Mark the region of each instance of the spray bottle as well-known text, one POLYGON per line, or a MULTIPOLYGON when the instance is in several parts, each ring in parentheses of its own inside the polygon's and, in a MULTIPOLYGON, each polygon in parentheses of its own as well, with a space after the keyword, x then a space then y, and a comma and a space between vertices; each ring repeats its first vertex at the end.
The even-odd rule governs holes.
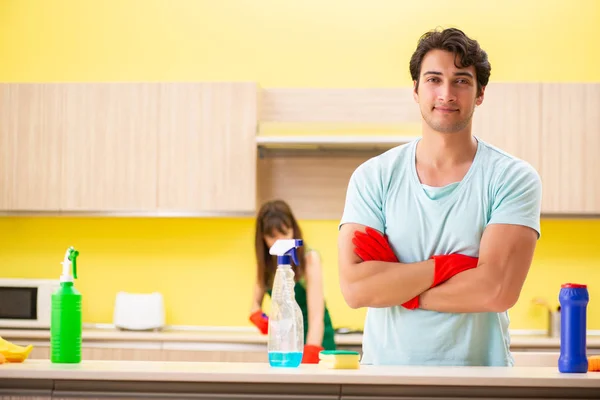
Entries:
POLYGON ((82 324, 81 293, 73 286, 73 278, 77 278, 77 264, 76 260, 79 252, 72 247, 69 247, 66 252, 62 263, 63 269, 60 279, 60 288, 55 291, 52 295, 51 324, 51 363, 79 363, 81 359, 82 331, 82 324))
POLYGON ((294 284, 294 273, 291 266, 292 259, 299 266, 296 249, 302 245, 302 240, 291 239, 287 240, 278 240, 270 249, 270 255, 277 255, 277 268, 274 280, 271 303, 271 310, 269 319, 268 340, 268 348, 269 362, 272 367, 298 367, 302 360, 304 344, 304 323, 301 310, 295 299, 294 284))

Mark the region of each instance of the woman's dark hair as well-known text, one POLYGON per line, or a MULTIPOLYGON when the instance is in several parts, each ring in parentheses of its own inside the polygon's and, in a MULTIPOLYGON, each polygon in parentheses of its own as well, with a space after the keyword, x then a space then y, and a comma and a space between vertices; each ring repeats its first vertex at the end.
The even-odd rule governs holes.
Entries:
MULTIPOLYGON (((264 239, 264 235, 272 235, 278 231, 283 234, 290 229, 293 229, 293 239, 303 239, 301 230, 288 204, 281 200, 273 200, 263 204, 257 215, 256 221, 255 250, 257 262, 257 278, 259 283, 264 285, 265 288, 271 288, 277 266, 276 257, 269 254, 269 249, 264 239)), ((302 246, 297 249, 297 254, 300 265, 293 267, 296 281, 305 275, 305 244, 302 246)))
POLYGON ((477 41, 469 38, 461 30, 454 28, 450 28, 443 30, 436 30, 430 31, 421 36, 416 49, 411 58, 409 66, 412 80, 416 82, 415 90, 418 90, 420 72, 423 58, 430 51, 435 49, 444 50, 455 54, 455 64, 457 68, 465 68, 474 65, 476 71, 477 87, 477 95, 480 96, 482 92, 482 88, 488 84, 491 71, 491 66, 487 54, 479 45, 477 41))

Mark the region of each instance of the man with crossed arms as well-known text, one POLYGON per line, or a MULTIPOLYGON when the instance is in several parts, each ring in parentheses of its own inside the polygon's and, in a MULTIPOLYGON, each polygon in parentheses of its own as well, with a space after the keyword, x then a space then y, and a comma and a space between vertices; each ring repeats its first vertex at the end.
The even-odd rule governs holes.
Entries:
POLYGON ((408 144, 396 147, 360 165, 350 179, 338 240, 340 284, 346 303, 353 308, 368 307, 364 331, 362 364, 431 365, 510 366, 514 363, 510 353, 507 310, 516 303, 530 266, 540 231, 541 185, 539 175, 529 164, 473 136, 471 125, 475 107, 482 104, 491 69, 487 55, 476 42, 457 29, 430 32, 422 36, 409 64, 414 86, 413 96, 422 113, 422 137, 408 144))

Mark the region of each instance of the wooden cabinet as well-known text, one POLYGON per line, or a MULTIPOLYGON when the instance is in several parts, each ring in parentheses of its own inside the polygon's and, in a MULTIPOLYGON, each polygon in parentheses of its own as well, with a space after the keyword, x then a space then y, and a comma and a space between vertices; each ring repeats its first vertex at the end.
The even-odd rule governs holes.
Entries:
MULTIPOLYGON (((476 108, 473 119, 473 134, 498 148, 531 164, 541 176, 543 189, 542 213, 547 216, 562 214, 600 215, 600 163, 598 155, 600 142, 600 83, 490 83, 486 89, 483 105, 476 108)), ((413 112, 416 108, 409 91, 342 89, 338 90, 278 89, 264 90, 260 132, 277 131, 273 126, 289 124, 309 127, 315 123, 344 124, 353 127, 366 123, 396 128, 401 136, 403 127, 416 125, 422 118, 413 112)), ((278 147, 288 152, 283 156, 261 158, 258 163, 258 193, 260 201, 280 197, 288 201, 300 218, 315 218, 340 219, 348 178, 359 163, 374 155, 364 151, 342 159, 331 156, 318 142, 312 143, 315 150, 309 154, 302 147, 309 147, 310 143, 290 144, 282 140, 278 147), (319 209, 314 206, 314 198, 319 199, 319 209)), ((356 140, 368 151, 368 131, 356 140)), ((421 134, 419 126, 413 135, 421 134)), ((356 146, 346 144, 348 150, 356 146)))
POLYGON ((544 187, 542 210, 547 213, 574 214, 600 214, 600 111, 600 83, 586 83, 552 84, 542 84, 541 147, 542 157, 541 173, 544 187))
POLYGON ((164 349, 162 352, 162 361, 197 362, 268 362, 268 356, 266 351, 239 351, 199 350, 178 350, 164 349))
POLYGON ((252 83, 168 83, 160 86, 159 140, 158 208, 163 211, 236 212, 254 212, 256 199, 256 149, 255 138, 257 123, 257 86, 252 83))
MULTIPOLYGON (((360 163, 375 154, 368 141, 361 146, 368 152, 350 152, 350 157, 340 158, 317 152, 301 158, 291 154, 257 160, 256 134, 258 122, 276 130, 290 124, 305 134, 301 127, 346 126, 351 131, 362 125, 365 130, 362 140, 374 136, 369 127, 383 130, 398 129, 396 137, 420 134, 420 116, 409 88, 364 89, 270 89, 259 91, 255 83, 226 83, 112 83, 0 84, 0 211, 43 211, 202 215, 246 215, 255 213, 257 203, 280 196, 290 203, 299 217, 338 219, 341 213, 349 176, 360 163)), ((600 186, 598 152, 600 145, 600 83, 491 83, 487 88, 484 103, 475 110, 472 132, 482 139, 528 162, 541 173, 543 185, 542 212, 546 214, 600 214, 600 186)))
POLYGON ((103 83, 99 84, 67 84, 56 87, 65 93, 62 146, 61 209, 69 211, 151 211, 156 209, 157 166, 158 88, 156 84, 140 83, 103 83))
POLYGON ((156 209, 157 162, 158 86, 150 84, 107 84, 2 84, 0 88, 0 209, 16 211, 147 211, 156 209))
MULTIPOLYGON (((268 362, 268 356, 266 350, 260 347, 253 349, 221 349, 217 343, 212 345, 203 343, 199 344, 189 343, 149 343, 99 342, 101 343, 86 344, 82 345, 82 360, 150 361, 208 362, 268 362)), ((50 353, 48 343, 37 343, 27 359, 49 359, 50 353)))
POLYGON ((82 347, 82 359, 87 360, 118 360, 141 361, 162 361, 162 350, 158 348, 130 347, 112 346, 93 347, 82 347))
POLYGON ((72 83, 66 84, 0 84, 0 210, 19 211, 111 212, 133 212, 150 213, 158 211, 218 213, 253 212, 255 207, 256 163, 257 86, 251 83, 72 83))
POLYGON ((473 135, 474 135, 512 155, 526 161, 539 171, 541 166, 541 151, 540 147, 541 133, 540 115, 541 111, 541 83, 490 83, 487 87, 482 105, 476 108, 473 117, 473 135))
POLYGON ((65 122, 65 89, 59 85, 37 85, 3 84, 0 88, 0 210, 25 210, 42 211, 59 209, 61 201, 61 165, 64 137, 62 126, 65 122))

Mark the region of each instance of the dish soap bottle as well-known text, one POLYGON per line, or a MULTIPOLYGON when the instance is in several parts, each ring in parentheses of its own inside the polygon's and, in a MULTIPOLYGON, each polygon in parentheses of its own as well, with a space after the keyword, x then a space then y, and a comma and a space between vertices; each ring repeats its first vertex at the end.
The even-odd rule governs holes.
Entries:
POLYGON ((79 363, 81 359, 82 331, 82 314, 81 303, 82 297, 80 293, 73 285, 73 278, 77 278, 77 257, 80 253, 72 247, 69 247, 66 252, 62 263, 63 269, 60 279, 60 288, 55 291, 52 295, 51 322, 51 363, 79 363))
POLYGON ((278 266, 275 274, 271 299, 271 308, 268 331, 268 350, 269 364, 273 367, 298 367, 302 360, 304 344, 304 323, 301 310, 295 299, 294 288, 295 284, 291 261, 299 266, 296 249, 302 245, 302 240, 289 239, 287 240, 277 240, 270 250, 270 255, 277 255, 277 262, 278 266))

